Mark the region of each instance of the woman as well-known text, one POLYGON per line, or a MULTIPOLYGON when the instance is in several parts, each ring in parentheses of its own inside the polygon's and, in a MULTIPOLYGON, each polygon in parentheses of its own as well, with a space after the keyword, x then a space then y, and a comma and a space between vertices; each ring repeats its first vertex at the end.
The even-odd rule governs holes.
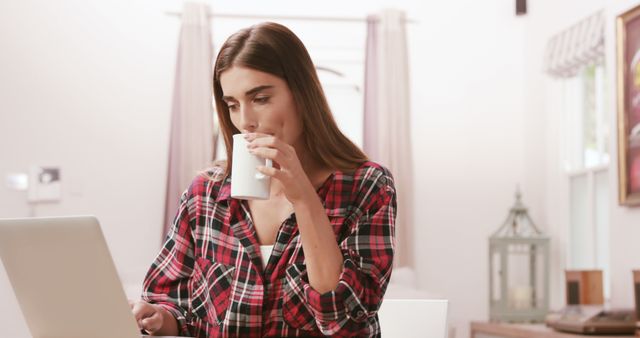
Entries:
POLYGON ((377 314, 392 270, 396 200, 392 176, 386 168, 367 160, 366 155, 340 132, 332 116, 310 57, 301 41, 286 27, 273 23, 263 23, 240 31, 231 36, 221 48, 214 69, 213 87, 217 111, 228 154, 232 154, 232 135, 244 133, 251 153, 273 161, 273 167, 258 167, 259 171, 271 177, 270 199, 266 200, 238 200, 230 197, 231 157, 225 167, 216 167, 196 178, 182 196, 179 210, 164 245, 145 278, 142 300, 133 304, 132 309, 141 329, 153 335, 181 335, 201 337, 217 337, 356 336, 360 337, 381 336, 377 314))

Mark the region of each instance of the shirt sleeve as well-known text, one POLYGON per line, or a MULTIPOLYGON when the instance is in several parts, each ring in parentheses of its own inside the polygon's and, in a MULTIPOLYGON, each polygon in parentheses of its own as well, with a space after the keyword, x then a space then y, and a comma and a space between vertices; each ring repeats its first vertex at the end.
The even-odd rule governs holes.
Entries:
POLYGON ((319 329, 326 335, 341 335, 360 331, 369 317, 375 316, 380 305, 391 274, 395 240, 396 194, 390 174, 386 172, 372 182, 365 182, 361 188, 364 192, 358 199, 362 201, 356 213, 346 219, 356 216, 348 236, 339 244, 344 258, 342 270, 337 287, 333 290, 325 293, 320 293, 311 287, 308 281, 306 269, 301 269, 297 266, 292 266, 286 271, 291 283, 296 303, 306 306, 312 314, 319 329))
POLYGON ((187 324, 189 300, 188 280, 192 273, 194 262, 194 251, 189 213, 189 189, 182 194, 178 212, 172 223, 165 242, 160 252, 153 262, 144 279, 142 299, 146 301, 160 306, 167 310, 176 318, 180 335, 192 335, 187 324))

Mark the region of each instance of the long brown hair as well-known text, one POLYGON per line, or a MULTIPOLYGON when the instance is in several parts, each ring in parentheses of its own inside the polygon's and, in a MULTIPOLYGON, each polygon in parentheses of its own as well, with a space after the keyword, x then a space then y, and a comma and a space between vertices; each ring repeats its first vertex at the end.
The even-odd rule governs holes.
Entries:
POLYGON ((277 23, 265 22, 239 31, 228 38, 221 48, 216 60, 213 75, 213 87, 216 109, 227 153, 226 175, 231 174, 233 145, 232 136, 240 131, 232 124, 227 105, 222 99, 223 95, 220 79, 222 73, 234 66, 239 66, 249 68, 277 76, 286 82, 291 92, 302 121, 304 142, 309 154, 324 167, 348 171, 353 170, 367 160, 367 156, 340 131, 331 112, 312 61, 305 47, 298 37, 286 27, 277 23))

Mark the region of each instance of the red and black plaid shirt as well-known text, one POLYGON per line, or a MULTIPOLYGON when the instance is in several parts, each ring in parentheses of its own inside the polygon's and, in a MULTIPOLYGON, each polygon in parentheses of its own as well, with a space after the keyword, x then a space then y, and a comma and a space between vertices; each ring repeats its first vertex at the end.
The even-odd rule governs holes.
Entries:
POLYGON ((334 290, 321 294, 312 288, 308 281, 303 249, 294 213, 280 226, 271 256, 266 266, 262 263, 258 238, 252 224, 247 202, 230 198, 230 179, 221 180, 224 170, 217 168, 208 173, 214 178, 196 177, 181 199, 179 210, 162 249, 146 275, 142 299, 163 306, 176 317, 181 335, 201 337, 304 337, 330 335, 336 337, 376 337, 381 335, 377 311, 381 303, 391 274, 395 240, 396 195, 392 176, 386 168, 371 162, 366 162, 352 173, 338 171, 332 174, 318 191, 344 257, 344 262, 338 285, 334 290))

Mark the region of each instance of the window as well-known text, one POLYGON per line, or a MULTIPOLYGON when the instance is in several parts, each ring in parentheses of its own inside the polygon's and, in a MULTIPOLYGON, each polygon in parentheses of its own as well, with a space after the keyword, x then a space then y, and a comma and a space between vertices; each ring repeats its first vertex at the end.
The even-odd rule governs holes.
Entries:
POLYGON ((338 126, 343 133, 353 142, 361 148, 363 144, 363 110, 364 90, 362 81, 364 69, 363 54, 358 55, 354 51, 354 55, 352 59, 333 60, 321 59, 316 62, 317 72, 331 110, 338 126))
POLYGON ((584 68, 577 76, 565 80, 565 110, 567 117, 568 155, 566 165, 567 171, 573 171, 603 166, 608 166, 609 160, 608 146, 609 138, 609 127, 604 111, 604 66, 599 63, 584 68))
POLYGON ((568 265, 568 269, 603 269, 605 299, 610 299, 609 264, 609 183, 608 179, 609 163, 608 143, 610 130, 604 108, 604 92, 605 84, 603 63, 599 62, 585 67, 575 76, 564 80, 564 110, 566 114, 566 149, 565 167, 569 183, 570 215, 568 265))

